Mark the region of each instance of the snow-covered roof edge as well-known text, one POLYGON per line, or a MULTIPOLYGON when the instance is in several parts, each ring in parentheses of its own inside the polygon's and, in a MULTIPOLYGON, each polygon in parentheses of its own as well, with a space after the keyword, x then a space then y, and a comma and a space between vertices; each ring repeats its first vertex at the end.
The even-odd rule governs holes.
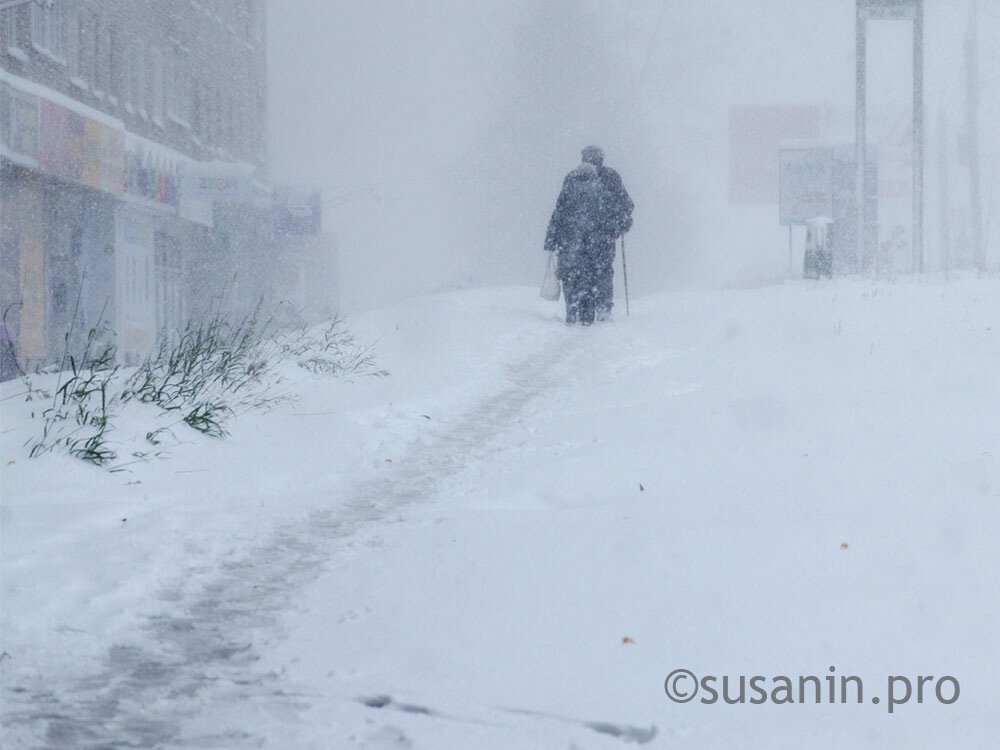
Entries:
POLYGON ((110 128, 126 132, 124 122, 92 107, 41 84, 16 76, 4 69, 0 68, 0 80, 24 93, 30 94, 52 102, 83 116, 96 121, 110 128))

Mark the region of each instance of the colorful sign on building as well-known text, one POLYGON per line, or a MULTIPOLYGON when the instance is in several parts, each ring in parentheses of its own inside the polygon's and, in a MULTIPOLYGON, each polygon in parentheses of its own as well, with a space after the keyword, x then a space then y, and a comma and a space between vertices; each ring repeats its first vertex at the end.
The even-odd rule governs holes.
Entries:
POLYGON ((77 182, 82 182, 84 118, 78 113, 42 98, 40 105, 40 145, 39 162, 47 172, 61 178, 77 182))
POLYGON ((110 128, 94 120, 84 118, 84 133, 82 141, 82 182, 87 186, 110 193, 120 194, 124 187, 125 174, 123 161, 124 153, 124 132, 110 128))
POLYGON ((3 81, 0 85, 0 139, 6 155, 17 161, 28 159, 28 163, 55 177, 114 194, 121 194, 124 183, 124 132, 49 100, 19 90, 3 81))
POLYGON ((145 199, 164 206, 176 206, 178 202, 179 189, 178 172, 176 164, 166 158, 155 155, 152 150, 136 147, 125 151, 126 166, 125 193, 131 196, 145 199))
POLYGON ((196 162, 185 166, 182 178, 182 188, 185 196, 194 200, 199 200, 224 203, 229 202, 248 202, 254 198, 253 174, 254 168, 248 165, 219 162, 196 162))

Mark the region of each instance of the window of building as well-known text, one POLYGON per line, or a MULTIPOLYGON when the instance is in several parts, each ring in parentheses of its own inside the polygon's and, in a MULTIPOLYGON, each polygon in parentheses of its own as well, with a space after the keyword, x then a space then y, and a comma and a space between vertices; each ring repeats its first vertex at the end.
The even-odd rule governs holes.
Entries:
POLYGON ((58 60, 63 62, 65 21, 67 13, 67 4, 63 2, 43 5, 30 3, 32 44, 39 50, 58 60))
POLYGON ((108 90, 107 49, 107 39, 105 31, 96 14, 90 14, 92 17, 93 50, 93 73, 91 78, 95 94, 101 95, 108 90))
POLYGON ((241 101, 238 98, 234 106, 235 129, 233 142, 235 150, 242 156, 245 140, 245 129, 244 108, 241 101))
POLYGON ((167 94, 167 110, 171 118, 183 125, 187 125, 190 119, 191 89, 191 81, 188 50, 176 43, 171 48, 168 69, 167 94))
POLYGON ((130 112, 134 111, 135 96, 133 86, 133 71, 135 66, 134 45, 124 38, 120 42, 121 46, 120 51, 120 63, 122 70, 121 100, 125 108, 130 112))
POLYGON ((263 0, 249 0, 252 4, 251 9, 252 18, 251 23, 253 31, 253 38, 259 42, 263 42, 265 33, 265 15, 264 11, 263 0))
POLYGON ((108 89, 114 103, 119 98, 125 99, 124 75, 122 60, 121 37, 117 26, 109 25, 106 30, 106 39, 108 78, 108 89))
POLYGON ((20 328, 20 317, 22 302, 22 295, 20 251, 20 235, 16 228, 5 226, 3 232, 0 232, 0 319, 6 326, 16 345, 20 328))
POLYGON ((78 9, 74 8, 67 9, 65 20, 65 32, 66 46, 65 53, 68 65, 69 75, 74 78, 79 78, 81 74, 80 69, 80 40, 79 36, 80 14, 78 9))
POLYGON ((195 134, 202 135, 202 101, 203 97, 202 90, 202 84, 197 80, 192 80, 191 85, 191 98, 190 119, 192 128, 195 134))
POLYGON ((174 84, 174 80, 176 75, 175 64, 175 55, 173 46, 168 48, 164 71, 164 103, 166 113, 172 118, 176 116, 176 90, 174 84))
POLYGON ((3 26, 3 44, 8 49, 14 49, 18 48, 17 30, 17 8, 13 8, 0 11, 0 22, 3 26))
POLYGON ((155 250, 156 320, 157 330, 173 333, 181 329, 184 316, 183 291, 183 268, 180 242, 176 238, 158 231, 155 236, 155 250))
POLYGON ((125 67, 126 85, 126 101, 133 106, 140 115, 146 116, 145 105, 146 100, 144 95, 145 77, 144 57, 142 48, 137 42, 128 42, 125 48, 128 59, 125 67))
POLYGON ((92 12, 79 10, 68 17, 68 27, 71 38, 70 61, 70 71, 75 83, 82 86, 93 85, 97 87, 94 70, 96 57, 95 42, 97 23, 97 16, 92 12))
POLYGON ((162 50, 155 47, 147 49, 146 63, 147 85, 146 89, 148 106, 150 115, 158 125, 163 125, 164 107, 164 71, 162 50))
POLYGON ((224 134, 223 129, 224 115, 222 94, 220 90, 215 90, 215 99, 213 109, 213 120, 212 124, 213 142, 217 147, 224 143, 224 134))
POLYGON ((211 88, 207 85, 202 85, 199 103, 200 113, 199 134, 206 143, 212 143, 211 123, 213 114, 212 109, 213 98, 211 88))

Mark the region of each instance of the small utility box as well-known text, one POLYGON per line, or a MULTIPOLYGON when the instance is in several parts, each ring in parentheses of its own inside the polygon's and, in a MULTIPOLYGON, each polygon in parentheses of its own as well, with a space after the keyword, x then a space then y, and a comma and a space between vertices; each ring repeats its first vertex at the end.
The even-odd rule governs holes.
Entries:
POLYGON ((806 221, 806 237, 803 272, 803 277, 819 279, 821 275, 832 277, 833 255, 833 220, 828 217, 814 217, 806 221))

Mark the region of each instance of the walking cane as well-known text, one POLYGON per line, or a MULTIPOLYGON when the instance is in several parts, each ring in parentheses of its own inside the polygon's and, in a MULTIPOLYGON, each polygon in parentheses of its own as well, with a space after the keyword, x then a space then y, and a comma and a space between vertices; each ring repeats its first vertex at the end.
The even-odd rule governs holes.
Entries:
POLYGON ((628 286, 627 267, 625 249, 624 236, 621 237, 621 252, 623 271, 623 277, 625 296, 626 310, 626 314, 628 317, 630 313, 629 308, 629 295, 628 286))

